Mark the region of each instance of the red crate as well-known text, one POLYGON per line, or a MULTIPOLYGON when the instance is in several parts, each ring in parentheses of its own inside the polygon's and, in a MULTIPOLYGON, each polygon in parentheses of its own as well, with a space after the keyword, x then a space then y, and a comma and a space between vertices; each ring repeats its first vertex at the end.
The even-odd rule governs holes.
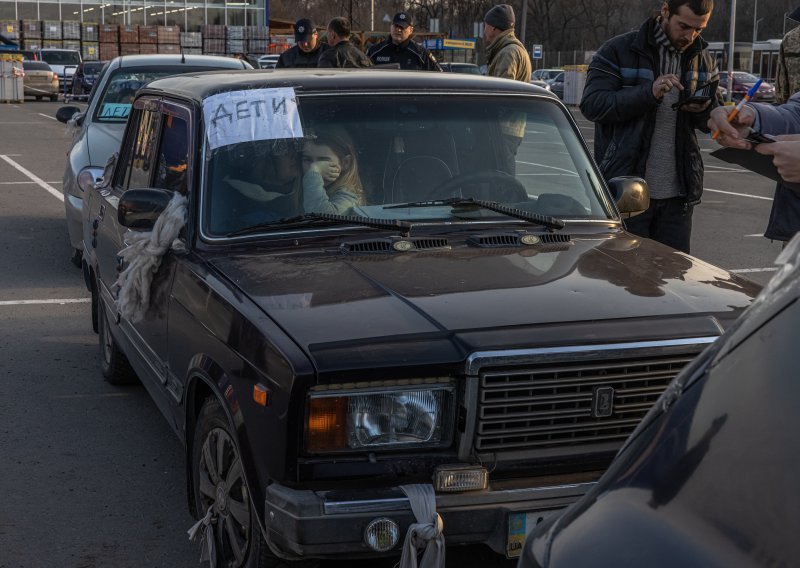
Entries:
POLYGON ((140 45, 137 43, 120 43, 119 47, 119 51, 120 55, 131 55, 140 54, 140 45))
POLYGON ((119 56, 119 47, 117 43, 99 43, 99 50, 100 60, 110 60, 115 58, 119 56))
POLYGON ((158 52, 157 49, 157 45, 155 44, 140 44, 139 46, 141 55, 142 54, 155 54, 158 52))
POLYGON ((158 33, 157 26, 139 26, 139 43, 142 44, 154 44, 154 45, 158 43, 158 33))
POLYGON ((118 27, 117 25, 108 25, 104 24, 99 26, 99 39, 101 44, 104 43, 108 44, 113 43, 118 43, 119 40, 118 27))
POLYGON ((139 44, 139 25, 119 25, 119 40, 120 44, 139 44))
POLYGON ((176 25, 172 26, 157 26, 157 44, 171 44, 180 45, 180 27, 176 25))

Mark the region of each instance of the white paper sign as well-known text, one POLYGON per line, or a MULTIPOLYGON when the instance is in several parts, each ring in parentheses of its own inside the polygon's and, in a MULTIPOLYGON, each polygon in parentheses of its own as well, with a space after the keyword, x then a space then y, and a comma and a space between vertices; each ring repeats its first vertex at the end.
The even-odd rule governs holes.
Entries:
POLYGON ((203 110, 209 146, 212 150, 223 146, 250 141, 290 138, 302 138, 303 134, 295 94, 293 88, 274 88, 226 92, 209 97, 203 101, 203 110))

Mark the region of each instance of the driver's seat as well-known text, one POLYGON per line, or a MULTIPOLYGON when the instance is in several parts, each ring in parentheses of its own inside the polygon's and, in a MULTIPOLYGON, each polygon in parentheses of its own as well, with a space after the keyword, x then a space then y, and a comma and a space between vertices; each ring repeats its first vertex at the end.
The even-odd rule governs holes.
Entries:
POLYGON ((397 169, 393 177, 386 200, 389 203, 398 203, 430 200, 449 196, 435 195, 431 192, 453 177, 450 167, 440 158, 433 156, 414 156, 404 160, 397 169))

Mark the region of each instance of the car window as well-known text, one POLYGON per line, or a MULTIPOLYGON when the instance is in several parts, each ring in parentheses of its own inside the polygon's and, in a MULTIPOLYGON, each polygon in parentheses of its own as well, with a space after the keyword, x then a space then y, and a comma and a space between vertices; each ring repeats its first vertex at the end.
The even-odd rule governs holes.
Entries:
POLYGON ((81 61, 79 53, 75 51, 64 50, 66 51, 43 51, 40 53, 43 60, 49 64, 64 65, 79 65, 81 61))
POLYGON ((189 139, 188 125, 184 119, 168 114, 163 117, 155 179, 152 186, 183 194, 187 194, 188 145, 189 139))
POLYGON ((83 67, 83 71, 85 75, 96 75, 100 72, 103 67, 104 63, 100 62, 95 63, 85 63, 83 67))
POLYGON ((162 118, 160 113, 152 110, 142 110, 141 114, 137 113, 138 123, 131 151, 127 157, 129 161, 125 166, 127 180, 123 182, 123 189, 151 187, 151 181, 153 177, 156 149, 159 136, 159 126, 162 118))
POLYGON ((23 67, 25 70, 38 71, 51 71, 50 67, 47 63, 34 61, 23 61, 23 67))
POLYGON ((749 83, 754 83, 758 81, 757 77, 749 73, 743 72, 734 72, 734 79, 737 81, 749 83))
MULTIPOLYGON (((446 221, 498 216, 489 210, 454 210, 450 207, 385 208, 389 205, 459 196, 499 202, 529 211, 569 218, 610 218, 612 214, 598 190, 603 187, 565 112, 555 103, 532 97, 448 96, 446 103, 438 96, 349 96, 330 97, 298 96, 303 137, 244 141, 206 149, 204 181, 204 219, 210 235, 228 234, 253 225, 310 212, 336 212, 375 218, 446 221), (308 192, 312 189, 308 170, 309 162, 333 152, 333 167, 319 171, 326 193, 317 188, 317 195, 346 204, 331 210, 329 203, 309 205, 308 192), (318 140, 339 138, 323 145, 318 140)), ((221 120, 227 120, 225 113, 218 113, 221 120)))

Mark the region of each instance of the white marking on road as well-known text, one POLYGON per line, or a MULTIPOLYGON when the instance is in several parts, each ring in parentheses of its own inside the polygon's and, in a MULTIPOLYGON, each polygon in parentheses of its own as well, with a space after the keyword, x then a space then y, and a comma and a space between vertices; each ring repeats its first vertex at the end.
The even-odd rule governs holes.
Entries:
MULTIPOLYGON (((0 185, 17 185, 30 184, 34 184, 37 182, 31 181, 3 181, 5 182, 0 182, 0 185)), ((48 181, 47 184, 58 184, 63 183, 62 181, 48 181)))
POLYGON ((0 158, 25 175, 38 185, 50 193, 55 197, 63 202, 64 200, 64 195, 46 182, 13 160, 12 160, 6 155, 0 154, 0 158))
POLYGON ((58 121, 56 118, 42 113, 36 113, 39 114, 39 115, 52 120, 57 121, 58 121))
POLYGON ((45 124, 47 123, 35 122, 23 122, 13 121, 9 121, 7 122, 0 122, 0 125, 40 125, 45 124))
POLYGON ((729 270, 729 272, 734 273, 747 273, 770 272, 774 272, 778 270, 778 267, 770 267, 766 268, 761 268, 741 269, 737 269, 729 270))
POLYGON ((750 234, 744 236, 746 237, 763 237, 763 235, 762 233, 758 233, 756 234, 750 234))
POLYGON ((27 305, 56 304, 62 305, 66 304, 87 303, 91 303, 91 298, 72 298, 70 299, 52 299, 30 300, 14 300, 0 301, 0 306, 27 305))
POLYGON ((767 197, 739 193, 713 189, 709 188, 704 188, 705 191, 713 192, 718 193, 737 196, 765 200, 771 201, 774 199, 767 197))

